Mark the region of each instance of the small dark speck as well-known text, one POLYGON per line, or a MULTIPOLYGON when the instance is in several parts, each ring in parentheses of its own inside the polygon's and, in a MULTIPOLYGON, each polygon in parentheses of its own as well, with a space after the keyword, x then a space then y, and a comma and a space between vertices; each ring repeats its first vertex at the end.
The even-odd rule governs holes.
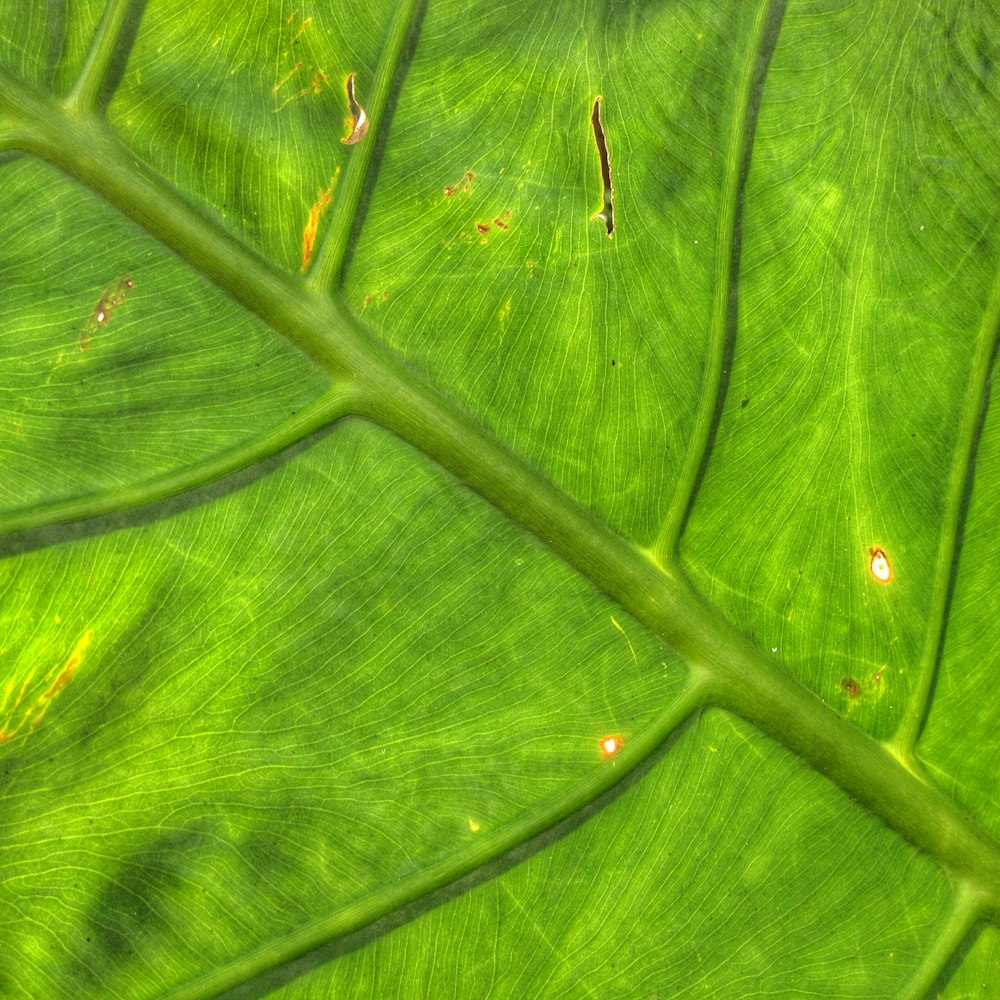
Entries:
POLYGON ((612 367, 616 366, 616 361, 615 359, 611 359, 611 363, 610 361, 612 367))
POLYGON ((744 398, 741 402, 741 408, 745 409, 748 405, 749 401, 749 398, 744 398))

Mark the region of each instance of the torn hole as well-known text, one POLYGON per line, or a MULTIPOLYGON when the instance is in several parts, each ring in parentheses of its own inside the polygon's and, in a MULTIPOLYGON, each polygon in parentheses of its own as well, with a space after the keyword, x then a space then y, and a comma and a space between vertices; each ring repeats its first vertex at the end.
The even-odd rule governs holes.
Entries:
POLYGON ((365 137, 368 127, 368 119, 364 110, 357 101, 355 95, 355 74, 351 73, 348 77, 346 83, 346 91, 350 113, 353 120, 353 127, 349 136, 341 139, 342 143, 349 145, 357 144, 365 137))
POLYGON ((602 99, 599 95, 595 100, 591 117, 595 140, 599 156, 603 189, 603 207, 591 217, 591 221, 599 218, 605 225, 608 238, 612 238, 615 229, 613 197, 614 197, 609 150, 606 136, 601 118, 601 107, 602 99))

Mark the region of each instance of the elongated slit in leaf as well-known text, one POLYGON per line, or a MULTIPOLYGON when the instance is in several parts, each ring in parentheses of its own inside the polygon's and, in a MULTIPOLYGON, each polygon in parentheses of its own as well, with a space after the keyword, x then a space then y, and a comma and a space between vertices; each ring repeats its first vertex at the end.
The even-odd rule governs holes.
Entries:
POLYGON ((346 91, 350 113, 353 119, 352 131, 348 137, 341 139, 342 143, 350 145, 356 144, 364 138, 368 128, 368 120, 365 111, 356 100, 354 83, 356 74, 352 73, 348 77, 346 83, 346 91))
POLYGON ((595 100, 592 113, 591 120, 600 161, 603 189, 603 207, 591 217, 591 220, 600 219, 604 222, 608 238, 612 237, 615 229, 613 199, 614 192, 612 183, 610 159, 607 140, 600 114, 602 98, 598 96, 595 100))

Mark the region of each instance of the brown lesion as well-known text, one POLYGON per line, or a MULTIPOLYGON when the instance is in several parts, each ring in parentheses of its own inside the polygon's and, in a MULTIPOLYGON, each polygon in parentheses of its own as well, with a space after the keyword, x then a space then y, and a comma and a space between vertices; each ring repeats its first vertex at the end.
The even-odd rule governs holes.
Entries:
POLYGON ((611 164, 607 138, 601 117, 601 109, 602 99, 599 95, 595 100, 591 117, 591 121, 599 157, 603 187, 603 207, 590 218, 604 221, 608 238, 612 238, 615 230, 614 211, 614 194, 611 171, 611 164))
POLYGON ((841 687, 848 695, 851 700, 857 699, 862 693, 862 689, 860 683, 856 680, 850 677, 843 677, 840 682, 841 687))
POLYGON ((105 289, 87 322, 79 334, 79 349, 84 352, 90 347, 95 330, 110 323, 114 311, 125 302, 127 293, 131 291, 134 286, 134 281, 131 276, 123 276, 113 289, 105 289))
POLYGON ((467 170, 462 178, 457 183, 443 187, 443 196, 450 197, 458 191, 461 190, 467 193, 471 190, 472 183, 475 179, 475 175, 471 170, 467 170))

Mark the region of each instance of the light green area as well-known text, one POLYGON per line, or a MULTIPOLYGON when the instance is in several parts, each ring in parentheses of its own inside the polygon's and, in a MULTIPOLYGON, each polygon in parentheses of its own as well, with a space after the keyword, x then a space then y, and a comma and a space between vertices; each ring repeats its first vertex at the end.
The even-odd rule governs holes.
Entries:
POLYGON ((947 910, 947 880, 827 783, 800 768, 752 730, 720 713, 710 712, 682 734, 644 778, 582 826, 509 871, 330 966, 323 967, 277 994, 284 1000, 338 996, 651 997, 871 997, 894 996, 908 965, 934 940, 935 924, 947 910), (907 869, 909 877, 887 887, 880 867, 865 863, 875 853, 883 866, 907 869), (884 922, 886 907, 908 916, 906 920, 884 922), (767 798, 756 793, 763 783, 775 789, 767 798), (807 898, 800 891, 805 880, 815 889, 807 898), (733 796, 719 796, 720 784, 733 796), (602 859, 596 877, 593 858, 602 859))
POLYGON ((485 5, 443 0, 331 12, 317 5, 112 0, 108 7, 37 0, 0 16, 0 463, 0 656, 1 994, 16 997, 372 996, 922 996, 929 988, 962 997, 993 978, 1000 891, 993 692, 996 426, 987 391, 1000 315, 998 17, 992 5, 695 4, 485 5), (612 162, 616 234, 592 218, 604 198, 590 115, 598 94, 612 162), (349 71, 372 126, 361 147, 342 146, 349 71), (303 232, 323 193, 310 272, 302 277, 303 232), (895 575, 883 585, 868 572, 873 548, 884 547, 895 575), (621 751, 602 760, 600 739, 614 736, 621 751))

